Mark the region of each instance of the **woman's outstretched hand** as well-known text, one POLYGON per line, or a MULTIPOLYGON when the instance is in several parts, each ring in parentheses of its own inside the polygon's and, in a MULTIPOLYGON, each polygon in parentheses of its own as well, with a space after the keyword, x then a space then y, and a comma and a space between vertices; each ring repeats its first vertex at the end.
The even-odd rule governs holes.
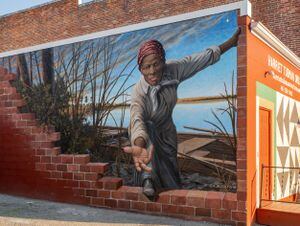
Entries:
POLYGON ((222 44, 219 47, 221 51, 221 53, 223 53, 230 49, 232 47, 237 46, 240 33, 241 33, 241 29, 240 26, 232 36, 231 38, 230 38, 222 44))
POLYGON ((236 31, 231 38, 231 41, 233 46, 237 46, 240 33, 241 33, 241 28, 239 27, 236 31))
POLYGON ((128 146, 123 148, 123 151, 127 153, 131 153, 133 158, 134 163, 136 170, 140 172, 143 170, 147 172, 151 172, 152 170, 153 169, 147 166, 147 165, 151 160, 153 156, 154 149, 153 145, 152 145, 149 152, 144 148, 137 146, 128 146))

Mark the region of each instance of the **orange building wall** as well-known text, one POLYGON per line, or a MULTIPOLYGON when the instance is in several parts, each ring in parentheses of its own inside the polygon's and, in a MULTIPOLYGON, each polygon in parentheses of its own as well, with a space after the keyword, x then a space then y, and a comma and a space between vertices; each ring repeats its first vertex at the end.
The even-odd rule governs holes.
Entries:
MULTIPOLYGON (((265 72, 273 69, 268 66, 268 54, 280 61, 282 64, 292 70, 295 74, 300 75, 300 70, 264 43, 251 33, 250 29, 247 29, 247 99, 247 132, 246 130, 247 138, 247 225, 255 221, 255 211, 253 211, 253 206, 255 206, 255 198, 253 199, 256 195, 255 186, 253 186, 253 182, 258 172, 256 172, 256 100, 256 83, 257 81, 281 93, 299 101, 300 99, 300 95, 294 91, 292 96, 282 92, 280 88, 281 84, 273 79, 270 75, 264 76, 265 72)), ((251 19, 247 19, 247 24, 249 25, 251 19)), ((279 75, 281 73, 275 73, 279 75)), ((289 81, 293 83, 290 79, 289 81)))

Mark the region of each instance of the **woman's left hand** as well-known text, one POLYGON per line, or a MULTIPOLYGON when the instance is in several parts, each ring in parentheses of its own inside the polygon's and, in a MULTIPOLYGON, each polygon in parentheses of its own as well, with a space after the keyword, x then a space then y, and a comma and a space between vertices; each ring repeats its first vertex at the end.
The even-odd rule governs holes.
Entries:
POLYGON ((223 53, 230 49, 232 47, 237 46, 240 33, 241 33, 241 28, 239 27, 233 35, 229 39, 219 46, 219 47, 221 51, 221 53, 223 53))
POLYGON ((231 38, 232 47, 233 46, 237 46, 238 41, 240 33, 241 33, 241 28, 239 27, 236 31, 231 38))

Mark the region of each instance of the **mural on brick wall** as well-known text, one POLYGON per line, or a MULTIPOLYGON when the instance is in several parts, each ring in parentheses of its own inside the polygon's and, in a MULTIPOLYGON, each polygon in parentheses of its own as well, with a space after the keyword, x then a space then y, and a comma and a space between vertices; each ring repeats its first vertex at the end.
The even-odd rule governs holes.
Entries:
POLYGON ((88 40, 8 57, 0 59, 0 65, 17 74, 18 80, 15 85, 29 104, 22 111, 34 112, 41 125, 52 124, 61 134, 60 144, 64 153, 89 153, 94 161, 111 161, 110 174, 124 178, 127 185, 140 184, 148 180, 153 183, 156 190, 168 188, 185 188, 234 191, 236 187, 235 179, 236 129, 236 72, 237 62, 236 45, 238 38, 237 15, 235 11, 188 20, 120 34, 88 40))

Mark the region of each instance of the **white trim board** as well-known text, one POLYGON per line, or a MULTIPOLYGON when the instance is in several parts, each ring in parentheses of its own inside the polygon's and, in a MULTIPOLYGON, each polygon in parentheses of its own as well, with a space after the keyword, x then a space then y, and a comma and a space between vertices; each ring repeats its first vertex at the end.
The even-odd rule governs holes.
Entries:
POLYGON ((291 63, 298 68, 300 68, 300 61, 299 57, 295 54, 285 45, 269 30, 261 23, 259 22, 252 21, 250 25, 252 35, 253 34, 254 35, 274 50, 282 56, 291 63))
POLYGON ((241 16, 247 15, 251 17, 251 3, 247 0, 237 2, 228 4, 214 7, 177 15, 149 21, 130 25, 102 31, 80 36, 75 37, 46 43, 38 45, 23 48, 6 52, 0 53, 0 58, 19 54, 24 53, 35 51, 43 49, 55 47, 77 42, 84 41, 96 38, 104 37, 123 33, 143 29, 163 25, 172 23, 196 18, 210 15, 239 9, 241 16))

